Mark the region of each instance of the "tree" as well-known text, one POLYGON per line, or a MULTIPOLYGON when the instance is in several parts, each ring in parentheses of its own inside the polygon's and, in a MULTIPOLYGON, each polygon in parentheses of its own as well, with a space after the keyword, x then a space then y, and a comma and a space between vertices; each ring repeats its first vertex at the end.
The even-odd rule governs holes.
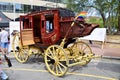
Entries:
POLYGON ((67 8, 72 10, 76 12, 74 13, 77 13, 81 11, 87 11, 88 9, 89 8, 85 7, 87 0, 66 0, 67 8))
MULTIPOLYGON (((98 11, 102 18, 104 27, 107 28, 109 29, 107 30, 109 30, 113 29, 111 28, 117 26, 116 24, 116 20, 117 22, 118 20, 118 25, 120 26, 120 4, 120 0, 119 1, 118 3, 118 0, 73 0, 74 2, 75 3, 71 2, 72 3, 73 3, 71 6, 75 5, 74 6, 73 8, 72 6, 72 10, 76 10, 74 11, 77 12, 83 10, 88 10, 92 8, 96 9, 98 11), (117 21, 116 18, 117 16, 118 18, 118 19, 117 21), (119 15, 117 15, 118 13, 119 15)), ((119 31, 120 29, 120 28, 119 26, 119 31)))
POLYGON ((106 27, 106 23, 105 25, 106 20, 105 15, 105 11, 107 6, 106 5, 106 0, 105 1, 103 0, 73 0, 75 1, 71 0, 68 0, 68 2, 71 2, 67 4, 67 9, 68 7, 70 10, 71 8, 69 8, 69 7, 69 4, 73 9, 71 10, 75 10, 76 12, 80 11, 85 10, 85 11, 91 8, 94 8, 99 11, 100 14, 103 20, 104 27, 106 27), (71 6, 73 6, 74 4, 74 7, 71 6), (72 3, 72 1, 73 1, 73 2, 72 3), (70 3, 71 3, 72 4, 70 4, 70 3), (76 3, 77 4, 75 4, 75 3, 76 3))

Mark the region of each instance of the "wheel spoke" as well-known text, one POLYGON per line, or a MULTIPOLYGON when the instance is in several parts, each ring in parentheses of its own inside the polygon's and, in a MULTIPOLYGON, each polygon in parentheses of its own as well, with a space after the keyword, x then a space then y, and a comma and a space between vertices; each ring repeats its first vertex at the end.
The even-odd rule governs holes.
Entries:
POLYGON ((66 66, 59 62, 59 65, 64 68, 66 68, 66 66))
POLYGON ((52 58, 53 56, 54 58, 54 54, 53 53, 49 48, 48 53, 49 51, 48 55, 50 52, 52 58))
POLYGON ((57 64, 56 66, 55 64, 56 70, 56 74, 58 74, 59 73, 58 68, 57 64))
POLYGON ((21 54, 22 59, 25 60, 26 60, 27 55, 25 54, 25 50, 22 49, 21 52, 24 54, 21 54))
POLYGON ((47 62, 50 62, 50 60, 47 60, 47 62))
POLYGON ((55 70, 55 66, 53 65, 52 64, 52 69, 50 70, 54 71, 55 70))
POLYGON ((22 61, 24 61, 23 54, 22 50, 20 53, 21 62, 22 61))
POLYGON ((83 47, 83 44, 80 44, 81 48, 80 46, 81 51, 83 47))
POLYGON ((87 48, 87 46, 86 46, 82 49, 83 53, 87 48))
POLYGON ((58 64, 58 67, 61 73, 63 73, 62 67, 58 64))
POLYGON ((76 50, 78 54, 79 52, 79 45, 76 44, 76 50))
POLYGON ((48 54, 46 54, 46 56, 52 59, 54 58, 48 54))
POLYGON ((17 51, 16 56, 20 57, 20 52, 18 52, 17 51), (17 55, 17 53, 18 53, 18 54, 17 55))
POLYGON ((55 56, 56 53, 55 48, 56 47, 51 48, 53 49, 53 55, 55 56))

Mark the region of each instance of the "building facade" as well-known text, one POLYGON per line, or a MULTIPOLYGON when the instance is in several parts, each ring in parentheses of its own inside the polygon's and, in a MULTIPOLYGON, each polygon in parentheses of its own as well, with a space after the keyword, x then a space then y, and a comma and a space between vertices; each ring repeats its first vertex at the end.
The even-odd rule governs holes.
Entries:
POLYGON ((63 8, 67 7, 66 6, 63 2, 63 0, 0 0, 0 11, 9 18, 13 20, 14 20, 20 16, 21 15, 23 15, 34 10, 39 11, 48 9, 53 8, 60 8, 58 7, 63 8))

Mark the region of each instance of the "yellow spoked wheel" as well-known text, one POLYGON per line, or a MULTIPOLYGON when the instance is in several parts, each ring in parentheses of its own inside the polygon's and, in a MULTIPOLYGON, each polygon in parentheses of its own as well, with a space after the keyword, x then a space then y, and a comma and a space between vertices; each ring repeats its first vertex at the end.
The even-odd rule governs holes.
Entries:
POLYGON ((22 46, 21 43, 20 39, 20 35, 21 34, 17 33, 13 36, 12 46, 13 52, 15 57, 17 61, 21 63, 25 63, 28 59, 29 57, 28 52, 29 54, 29 50, 28 46, 22 46))
POLYGON ((68 61, 67 56, 62 47, 61 47, 57 45, 54 45, 50 46, 46 49, 44 59, 45 59, 45 63, 47 68, 49 72, 56 76, 61 76, 65 75, 66 71, 67 73, 68 67, 67 68, 68 61))
POLYGON ((83 64, 79 64, 81 65, 85 65, 88 64, 91 60, 93 55, 94 55, 91 49, 87 43, 80 41, 81 42, 76 42, 70 47, 72 50, 72 54, 73 52, 72 56, 73 54, 74 58, 77 62, 79 61, 83 64), (82 62, 83 62, 84 63, 82 63, 82 62))

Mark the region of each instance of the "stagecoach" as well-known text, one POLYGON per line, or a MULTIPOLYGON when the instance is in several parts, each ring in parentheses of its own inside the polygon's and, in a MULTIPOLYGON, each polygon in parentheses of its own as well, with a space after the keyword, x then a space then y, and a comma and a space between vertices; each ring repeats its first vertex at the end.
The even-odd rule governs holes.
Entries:
POLYGON ((18 62, 23 63, 27 62, 27 61, 31 55, 42 55, 44 58, 45 63, 47 68, 49 72, 56 76, 64 76, 67 71, 69 67, 76 65, 85 65, 89 63, 95 56, 92 51, 88 44, 87 44, 79 39, 79 37, 89 35, 92 31, 95 28, 99 26, 100 25, 84 23, 79 23, 79 21, 77 21, 77 19, 72 11, 64 9, 52 9, 50 10, 40 11, 32 12, 26 15, 20 16, 20 32, 14 30, 12 34, 13 36, 12 46, 14 54, 15 57, 18 62))

